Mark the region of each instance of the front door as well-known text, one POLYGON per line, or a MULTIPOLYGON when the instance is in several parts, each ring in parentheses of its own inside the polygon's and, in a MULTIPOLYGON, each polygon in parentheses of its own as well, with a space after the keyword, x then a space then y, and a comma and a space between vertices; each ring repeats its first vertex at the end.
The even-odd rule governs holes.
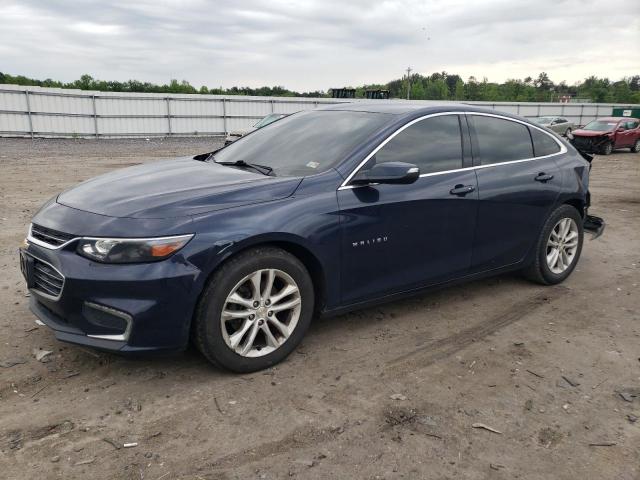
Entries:
POLYGON ((637 137, 637 130, 634 129, 638 126, 638 121, 621 121, 618 125, 616 129, 615 138, 615 148, 630 147, 634 144, 637 137), (621 128, 625 130, 622 131, 616 131, 621 128))
POLYGON ((475 171, 463 169, 463 151, 460 119, 458 115, 450 114, 427 117, 411 123, 398 132, 372 156, 361 169, 366 170, 376 163, 399 161, 415 164, 421 169, 421 176, 415 183, 407 185, 380 184, 340 188, 337 193, 341 217, 342 274, 343 302, 354 303, 379 295, 408 290, 466 275, 470 266, 474 230, 476 224, 478 192, 475 171))

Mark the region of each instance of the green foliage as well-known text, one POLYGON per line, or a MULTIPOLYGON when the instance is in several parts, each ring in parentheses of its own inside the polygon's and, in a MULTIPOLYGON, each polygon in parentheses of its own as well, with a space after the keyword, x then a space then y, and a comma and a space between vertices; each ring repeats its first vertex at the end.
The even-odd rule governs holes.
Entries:
MULTIPOLYGON (((426 76, 419 74, 412 74, 408 82, 406 77, 392 80, 385 84, 369 84, 356 87, 356 98, 364 98, 366 90, 373 89, 389 90, 391 98, 406 98, 409 84, 411 99, 422 99, 443 100, 543 102, 557 101, 560 96, 567 95, 596 102, 610 103, 640 104, 640 75, 636 75, 612 82, 608 78, 590 77, 573 85, 567 85, 566 82, 554 83, 546 72, 542 72, 536 77, 527 76, 524 80, 510 79, 502 83, 489 82, 485 77, 481 82, 472 76, 466 82, 458 75, 442 71, 426 76)), ((9 84, 115 92, 136 92, 227 95, 325 97, 330 95, 323 91, 300 92, 289 90, 282 86, 265 86, 256 88, 236 86, 229 88, 202 86, 198 89, 185 80, 170 79, 169 84, 160 85, 136 80, 118 81, 107 81, 95 79, 90 75, 84 74, 77 80, 66 83, 50 79, 41 80, 33 79, 20 75, 12 75, 0 72, 0 84, 9 84)))

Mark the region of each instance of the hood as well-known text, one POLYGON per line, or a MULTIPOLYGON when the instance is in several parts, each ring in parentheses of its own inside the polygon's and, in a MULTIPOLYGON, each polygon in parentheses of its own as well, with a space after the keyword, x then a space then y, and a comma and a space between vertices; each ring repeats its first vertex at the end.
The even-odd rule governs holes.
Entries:
POLYGON ((610 131, 593 131, 589 130, 577 129, 572 132, 574 136, 591 137, 601 136, 610 134, 612 132, 610 131))
POLYGON ((151 218, 163 218, 187 216, 237 206, 281 199, 292 195, 302 178, 282 177, 269 177, 252 171, 195 160, 190 157, 173 160, 153 162, 119 170, 91 179, 58 195, 57 202, 63 205, 88 212, 114 217, 151 218))

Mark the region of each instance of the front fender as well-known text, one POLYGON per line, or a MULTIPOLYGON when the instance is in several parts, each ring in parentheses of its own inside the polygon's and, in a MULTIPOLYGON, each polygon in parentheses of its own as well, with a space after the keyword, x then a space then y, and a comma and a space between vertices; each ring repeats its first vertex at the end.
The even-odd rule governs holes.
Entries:
POLYGON ((327 307, 337 304, 339 300, 340 257, 339 220, 335 191, 327 191, 314 195, 291 197, 276 201, 241 207, 194 217, 194 223, 196 234, 190 245, 192 253, 190 259, 202 272, 197 288, 202 289, 213 272, 230 257, 251 247, 267 244, 289 245, 295 247, 289 250, 306 252, 320 267, 323 282, 326 287, 325 296, 327 307))

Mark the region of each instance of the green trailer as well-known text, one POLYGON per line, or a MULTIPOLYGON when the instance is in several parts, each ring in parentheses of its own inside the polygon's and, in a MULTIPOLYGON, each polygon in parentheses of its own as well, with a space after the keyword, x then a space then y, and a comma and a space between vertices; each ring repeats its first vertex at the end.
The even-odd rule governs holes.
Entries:
POLYGON ((612 117, 623 117, 640 118, 640 106, 636 106, 622 107, 614 107, 612 113, 612 117))

